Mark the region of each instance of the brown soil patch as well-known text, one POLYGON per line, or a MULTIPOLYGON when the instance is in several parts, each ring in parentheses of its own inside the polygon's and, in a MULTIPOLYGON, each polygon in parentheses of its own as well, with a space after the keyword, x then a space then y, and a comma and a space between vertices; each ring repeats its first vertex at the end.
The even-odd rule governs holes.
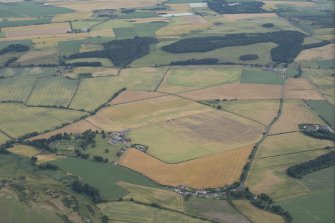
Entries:
POLYGON ((239 180, 240 175, 250 153, 253 145, 243 147, 234 149, 233 149, 217 154, 177 164, 166 164, 150 156, 135 149, 129 149, 119 162, 121 165, 142 173, 148 177, 164 185, 177 186, 184 185, 199 189, 204 188, 213 188, 231 184, 239 180))

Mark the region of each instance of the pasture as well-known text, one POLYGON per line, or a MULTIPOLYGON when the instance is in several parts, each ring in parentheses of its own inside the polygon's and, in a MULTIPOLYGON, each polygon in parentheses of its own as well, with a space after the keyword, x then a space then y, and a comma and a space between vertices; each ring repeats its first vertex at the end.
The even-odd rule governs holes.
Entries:
POLYGON ((113 202, 103 203, 98 205, 104 214, 108 216, 109 219, 118 221, 127 222, 141 222, 145 223, 154 222, 160 223, 167 222, 172 222, 195 223, 202 223, 209 222, 195 218, 175 212, 160 209, 138 204, 131 202, 124 201, 122 202, 113 202), (131 212, 131 215, 128 213, 131 212))
POLYGON ((155 188, 137 185, 127 183, 123 182, 119 182, 118 185, 124 188, 128 193, 123 199, 126 200, 134 199, 134 200, 142 203, 149 204, 155 203, 159 204, 163 207, 182 211, 184 210, 184 202, 182 197, 178 194, 174 192, 166 190, 155 188))
POLYGON ((263 123, 261 124, 267 125, 271 122, 278 112, 279 102, 278 100, 241 100, 233 101, 235 100, 231 101, 204 101, 204 103, 214 106, 216 106, 220 105, 222 108, 222 110, 232 112, 257 121, 263 123))
POLYGON ((323 124, 324 122, 318 117, 307 107, 303 101, 298 100, 288 100, 284 102, 282 114, 281 115, 277 122, 273 125, 270 131, 270 134, 275 134, 296 131, 298 131, 298 124, 305 123, 323 124))
POLYGON ((242 83, 246 83, 265 84, 280 84, 280 85, 284 83, 284 79, 280 76, 280 74, 275 72, 262 70, 249 70, 243 69, 241 73, 241 78, 240 82, 242 83))
POLYGON ((44 106, 67 107, 71 100, 79 84, 79 80, 71 80, 67 78, 61 77, 45 77, 43 78, 39 78, 36 83, 27 103, 29 105, 33 105, 37 106, 40 105, 44 106))
POLYGON ((0 123, 2 130, 12 137, 16 138, 32 132, 37 132, 41 133, 47 130, 51 130, 55 128, 59 127, 65 123, 69 123, 76 119, 77 119, 86 114, 87 113, 76 111, 71 111, 59 109, 49 108, 27 107, 20 104, 0 104, 0 123))
POLYGON ((105 130, 120 130, 128 128, 135 128, 149 124, 156 123, 161 121, 173 119, 212 110, 206 106, 201 105, 197 103, 193 102, 173 96, 166 96, 164 97, 160 97, 137 101, 125 104, 121 104, 102 109, 95 115, 87 118, 88 121, 101 128, 105 130))
POLYGON ((133 38, 138 35, 137 34, 134 28, 132 27, 124 27, 120 28, 113 28, 113 31, 115 35, 116 39, 129 39, 133 38))
POLYGON ((280 216, 261 209, 256 207, 249 202, 250 201, 242 200, 234 200, 233 203, 236 208, 246 216, 253 222, 262 223, 269 223, 267 222, 276 223, 283 223, 285 222, 284 219, 280 216))
POLYGON ((240 175, 250 153, 252 148, 252 145, 239 148, 228 150, 221 153, 208 156, 197 159, 176 164, 166 164, 146 154, 135 149, 129 149, 119 162, 121 165, 141 173, 159 183, 164 185, 175 186, 183 185, 198 189, 209 188, 222 187, 226 185, 229 185, 239 180, 240 175), (191 173, 198 173, 196 174, 189 174, 191 173))
POLYGON ((333 180, 334 172, 334 167, 330 167, 307 175, 306 175, 301 182, 304 185, 310 190, 310 193, 306 195, 282 201, 278 204, 289 210, 293 217, 293 220, 299 222, 313 223, 316 222, 331 222, 333 218, 333 213, 331 209, 335 206, 334 200, 332 198, 334 197, 334 193, 333 189, 335 185, 333 180))
POLYGON ((81 177, 83 181, 99 189, 102 197, 108 200, 115 200, 121 197, 123 197, 127 194, 126 190, 119 186, 117 183, 121 181, 130 183, 135 184, 152 187, 157 187, 157 184, 151 181, 142 175, 122 167, 110 164, 102 163, 98 163, 93 161, 80 159, 76 158, 64 158, 50 162, 57 165, 60 167, 60 168, 69 173, 81 177), (91 171, 94 169, 96 171, 91 171))
POLYGON ((280 99, 280 85, 260 84, 247 84, 233 83, 231 84, 226 84, 219 86, 214 87, 210 87, 205 89, 196 90, 183 93, 180 93, 181 96, 194 100, 201 101, 215 99, 274 99, 280 99))
POLYGON ((335 106, 326 101, 322 100, 308 100, 307 103, 315 113, 323 118, 327 123, 329 125, 333 127, 335 126, 334 107, 335 106))
POLYGON ((30 36, 51 35, 63 33, 65 33, 70 30, 70 27, 68 23, 52 23, 50 24, 34 25, 28 26, 24 26, 12 27, 2 28, 2 31, 5 32, 6 37, 15 37, 30 36))

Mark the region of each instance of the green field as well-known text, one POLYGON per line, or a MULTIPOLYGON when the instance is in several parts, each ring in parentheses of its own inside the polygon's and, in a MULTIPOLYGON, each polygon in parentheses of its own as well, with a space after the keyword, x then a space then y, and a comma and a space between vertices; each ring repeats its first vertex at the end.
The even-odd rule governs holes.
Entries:
POLYGON ((294 222, 304 222, 308 223, 327 222, 332 222, 334 218, 333 213, 335 206, 334 195, 335 197, 334 189, 335 185, 333 179, 335 171, 334 167, 329 167, 329 168, 318 171, 305 176, 301 182, 304 185, 308 188, 310 192, 306 195, 286 200, 278 203, 286 209, 289 210, 293 217, 294 222))
POLYGON ((100 23, 100 21, 93 21, 87 20, 89 21, 77 21, 71 22, 72 26, 72 29, 79 30, 84 29, 88 29, 95 25, 96 24, 100 23))
POLYGON ((81 45, 83 41, 84 40, 71 40, 67 41, 62 41, 58 42, 58 47, 62 53, 67 54, 71 54, 78 53, 80 49, 81 45))
POLYGON ((32 25, 45 24, 50 23, 52 19, 52 17, 42 17, 40 18, 39 18, 28 20, 11 21, 5 20, 5 19, 0 22, 0 27, 8 27, 25 26, 32 25))
POLYGON ((124 202, 111 202, 98 205, 104 214, 105 214, 112 220, 122 221, 127 222, 135 222, 148 223, 153 222, 157 223, 170 222, 196 223, 204 222, 208 222, 191 217, 178 213, 159 209, 130 202, 124 202))
POLYGON ((120 28, 113 28, 113 32, 115 33, 115 37, 118 39, 129 39, 133 38, 138 35, 137 34, 134 28, 132 27, 124 27, 120 28))
POLYGON ((135 31, 136 32, 138 36, 155 36, 155 32, 160 29, 167 25, 169 23, 163 22, 152 22, 148 23, 135 23, 133 24, 135 31))
POLYGON ((56 160, 51 162, 57 165, 62 169, 67 172, 73 174, 82 178, 84 182, 89 184, 99 189, 101 194, 103 198, 110 200, 115 200, 126 195, 127 193, 124 189, 116 184, 120 181, 128 182, 134 184, 136 184, 153 187, 158 187, 155 183, 142 175, 128 169, 117 166, 112 164, 100 163, 92 161, 68 157, 70 158, 65 158, 56 160))
POLYGON ((125 20, 121 20, 113 19, 114 20, 109 20, 100 24, 96 25, 92 30, 99 30, 115 28, 124 28, 128 27, 129 28, 133 27, 131 23, 125 20))
POLYGON ((179 66, 175 67, 171 67, 167 81, 169 85, 181 86, 192 87, 208 87, 222 84, 227 83, 238 82, 240 78, 241 71, 241 67, 217 66, 179 66))
POLYGON ((0 4, 0 14, 2 18, 15 17, 32 17, 47 16, 51 16, 64 13, 68 13, 73 12, 73 10, 66 8, 59 7, 53 6, 44 6, 41 4, 29 1, 27 1, 23 2, 3 3, 0 4))
POLYGON ((333 127, 335 126, 335 116, 334 112, 335 106, 326 101, 314 100, 310 100, 306 101, 309 106, 311 106, 312 110, 317 114, 323 118, 327 123, 328 124, 333 127))
POLYGON ((9 135, 14 138, 33 132, 41 132, 59 127, 64 123, 68 123, 86 114, 87 113, 77 111, 73 111, 60 109, 49 108, 27 107, 20 104, 0 104, 0 123, 1 129, 9 135))
POLYGON ((270 71, 260 70, 242 70, 241 77, 241 83, 248 83, 267 84, 283 84, 284 82, 283 78, 280 77, 278 73, 270 71))
POLYGON ((57 106, 67 107, 71 100, 79 83, 79 80, 71 80, 67 78, 61 77, 47 77, 43 78, 39 78, 35 86, 29 99, 27 104, 36 106, 40 105, 45 106, 54 106, 59 107, 57 106))

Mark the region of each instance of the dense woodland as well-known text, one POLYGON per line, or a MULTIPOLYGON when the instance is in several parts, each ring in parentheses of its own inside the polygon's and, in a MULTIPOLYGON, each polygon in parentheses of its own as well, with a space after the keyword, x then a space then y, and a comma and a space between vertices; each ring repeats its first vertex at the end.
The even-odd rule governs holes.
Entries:
POLYGON ((266 11, 261 7, 265 4, 262 2, 258 2, 254 1, 246 2, 243 1, 239 2, 228 2, 224 0, 207 0, 208 7, 214 11, 221 14, 227 14, 248 13, 261 13, 266 11))
POLYGON ((162 47, 163 50, 172 53, 182 53, 201 52, 205 52, 221 48, 235 46, 240 46, 258 43, 267 42, 273 42, 279 45, 271 50, 271 56, 273 61, 279 63, 289 63, 293 61, 297 55, 301 52, 302 48, 302 44, 306 35, 297 31, 275 31, 277 32, 263 33, 250 33, 230 34, 222 36, 195 37, 183 39, 171 44, 162 47))
POLYGON ((101 58, 107 58, 111 60, 115 66, 121 67, 125 67, 130 64, 134 60, 147 54, 150 52, 150 45, 156 42, 155 38, 147 37, 136 37, 132 39, 116 40, 109 42, 103 44, 105 50, 85 52, 73 54, 65 58, 67 59, 88 58, 94 58, 92 57, 101 58))
POLYGON ((326 154, 320 156, 312 160, 310 160, 306 162, 298 164, 292 166, 287 169, 287 174, 292 177, 295 178, 301 179, 303 176, 316 171, 335 165, 335 151, 333 151, 326 154))
POLYGON ((0 55, 1 55, 11 52, 24 52, 29 50, 30 48, 30 47, 25 45, 19 44, 11 44, 4 48, 0 51, 0 55))

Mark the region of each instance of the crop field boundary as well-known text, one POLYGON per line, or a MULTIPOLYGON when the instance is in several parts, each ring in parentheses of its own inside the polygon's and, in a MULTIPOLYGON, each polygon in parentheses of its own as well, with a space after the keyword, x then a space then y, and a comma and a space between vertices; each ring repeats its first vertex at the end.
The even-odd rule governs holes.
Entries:
POLYGON ((165 73, 162 77, 160 81, 154 90, 154 92, 159 92, 157 91, 164 80, 169 71, 170 71, 171 65, 169 65, 165 73))
POLYGON ((22 103, 25 105, 27 105, 30 98, 38 82, 38 80, 42 77, 37 77, 35 80, 34 84, 33 84, 30 92, 26 100, 27 101, 22 103))
POLYGON ((68 104, 66 107, 68 108, 66 109, 69 109, 71 104, 77 93, 81 83, 81 79, 80 78, 77 84, 76 88, 68 104))
POLYGON ((0 134, 1 133, 8 137, 8 138, 13 140, 14 138, 13 137, 9 135, 5 132, 2 130, 0 130, 0 134))
POLYGON ((308 152, 322 150, 327 150, 334 149, 335 147, 334 145, 334 147, 324 148, 319 148, 306 150, 294 152, 280 154, 268 156, 260 157, 256 159, 263 159, 275 157, 278 157, 287 155, 296 154, 308 152))
POLYGON ((269 136, 273 136, 286 134, 298 132, 299 131, 288 131, 287 132, 283 132, 271 134, 267 135, 269 136))

